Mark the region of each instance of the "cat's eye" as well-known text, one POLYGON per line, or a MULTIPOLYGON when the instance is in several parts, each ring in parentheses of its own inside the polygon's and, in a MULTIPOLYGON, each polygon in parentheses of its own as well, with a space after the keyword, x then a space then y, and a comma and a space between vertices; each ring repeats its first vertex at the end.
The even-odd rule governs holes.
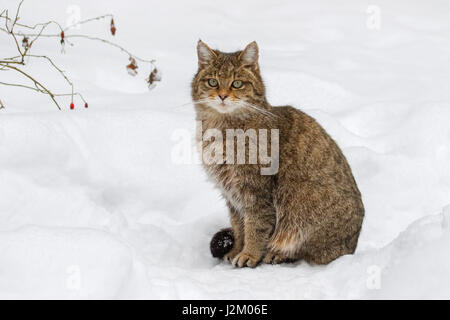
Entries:
POLYGON ((242 87, 243 83, 241 80, 235 80, 234 82, 233 80, 232 87, 238 89, 242 87))
POLYGON ((208 80, 208 84, 212 87, 217 87, 218 85, 218 81, 216 79, 212 78, 208 80))

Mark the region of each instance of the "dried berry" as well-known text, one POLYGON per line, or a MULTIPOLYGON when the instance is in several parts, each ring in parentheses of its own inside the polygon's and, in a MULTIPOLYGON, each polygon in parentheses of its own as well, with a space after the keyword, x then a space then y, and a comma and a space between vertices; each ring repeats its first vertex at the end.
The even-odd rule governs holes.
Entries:
POLYGON ((112 35, 115 36, 116 32, 117 28, 116 30, 114 19, 111 19, 110 30, 112 35))

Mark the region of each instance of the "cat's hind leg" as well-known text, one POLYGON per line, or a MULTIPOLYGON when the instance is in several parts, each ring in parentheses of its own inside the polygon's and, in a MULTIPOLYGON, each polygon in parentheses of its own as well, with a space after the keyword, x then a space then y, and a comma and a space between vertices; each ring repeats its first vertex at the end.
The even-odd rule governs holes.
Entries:
POLYGON ((301 250, 306 238, 306 234, 304 230, 300 230, 291 225, 287 228, 283 228, 282 225, 278 224, 268 244, 268 250, 264 262, 269 263, 276 264, 284 262, 290 262, 298 260, 301 250))
POLYGON ((296 260, 281 253, 278 253, 271 250, 269 250, 263 260, 264 263, 269 264, 278 264, 288 262, 293 262, 296 260))
POLYGON ((341 256, 349 254, 353 254, 356 248, 361 226, 362 218, 356 215, 350 222, 338 221, 333 221, 334 224, 326 224, 327 228, 323 228, 314 233, 302 248, 302 258, 310 264, 327 264, 341 256))

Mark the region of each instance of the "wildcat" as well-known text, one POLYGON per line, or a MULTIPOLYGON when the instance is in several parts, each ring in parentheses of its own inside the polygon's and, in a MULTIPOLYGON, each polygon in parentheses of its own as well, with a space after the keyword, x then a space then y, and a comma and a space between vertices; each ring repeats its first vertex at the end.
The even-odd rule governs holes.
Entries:
MULTIPOLYGON (((224 133, 228 129, 277 129, 279 133, 278 144, 279 159, 278 170, 275 174, 263 175, 260 171, 262 164, 203 163, 206 172, 221 192, 228 206, 234 240, 232 249, 224 256, 235 267, 256 267, 261 261, 274 264, 302 259, 312 264, 326 264, 343 255, 354 253, 357 243, 364 215, 364 209, 361 196, 349 166, 339 147, 325 131, 312 117, 290 106, 274 107, 269 104, 265 96, 265 89, 258 64, 259 52, 256 42, 249 43, 243 51, 227 53, 212 49, 200 40, 197 45, 198 61, 198 71, 192 82, 192 96, 201 133, 209 129, 216 129, 224 133)), ((200 135, 197 142, 204 148, 212 143, 200 135)), ((251 139, 246 139, 246 147, 251 139)))

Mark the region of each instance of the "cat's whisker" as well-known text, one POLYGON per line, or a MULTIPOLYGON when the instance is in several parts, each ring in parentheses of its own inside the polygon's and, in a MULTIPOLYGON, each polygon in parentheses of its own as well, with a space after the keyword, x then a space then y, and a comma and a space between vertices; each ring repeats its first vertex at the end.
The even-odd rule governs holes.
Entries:
POLYGON ((252 106, 244 105, 243 106, 243 107, 249 110, 254 111, 262 115, 266 116, 270 116, 270 115, 264 112, 258 108, 252 106))
POLYGON ((211 98, 204 98, 202 99, 195 100, 193 101, 194 105, 196 103, 211 102, 215 100, 211 98))
MULTIPOLYGON (((262 115, 274 118, 278 118, 278 115, 275 114, 265 109, 259 107, 259 106, 249 103, 245 101, 239 101, 237 104, 240 106, 249 110, 257 112, 262 115)), ((214 102, 214 99, 210 98, 202 98, 204 99, 200 99, 192 101, 175 106, 173 107, 176 108, 181 107, 189 105, 194 105, 199 103, 203 103, 214 102)))
POLYGON ((171 106, 171 108, 178 108, 190 105, 195 105, 197 103, 211 102, 212 100, 209 98, 203 98, 205 99, 201 99, 193 101, 192 100, 188 102, 177 105, 171 106))
POLYGON ((275 114, 265 109, 263 109, 255 105, 251 104, 247 102, 241 101, 243 107, 248 109, 253 110, 260 113, 261 114, 274 118, 278 118, 278 115, 275 114))
POLYGON ((246 106, 253 109, 265 114, 270 115, 277 117, 279 117, 268 110, 261 108, 258 106, 254 104, 249 103, 245 101, 240 102, 245 106, 246 106))

